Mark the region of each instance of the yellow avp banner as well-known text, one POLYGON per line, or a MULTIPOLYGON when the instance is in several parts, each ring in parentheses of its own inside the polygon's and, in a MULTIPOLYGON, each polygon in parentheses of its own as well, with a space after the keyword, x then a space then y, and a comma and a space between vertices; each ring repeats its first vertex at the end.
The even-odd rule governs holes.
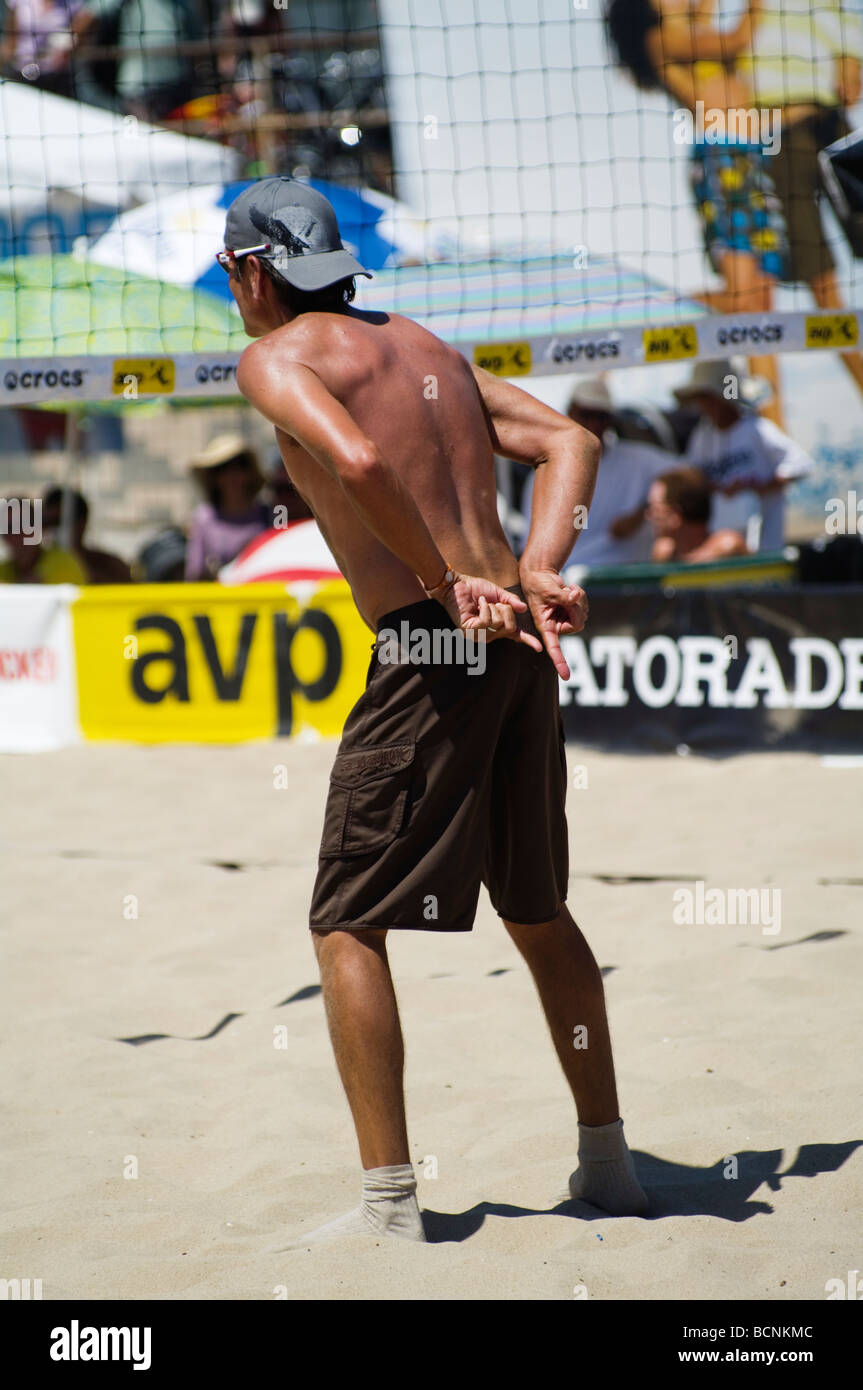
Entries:
POLYGON ((294 591, 281 584, 254 584, 232 587, 212 583, 99 586, 81 589, 72 609, 81 732, 86 739, 155 742, 232 742, 314 730, 323 736, 339 736, 347 714, 363 690, 374 636, 359 616, 344 579, 328 579, 315 585, 306 581, 294 591))

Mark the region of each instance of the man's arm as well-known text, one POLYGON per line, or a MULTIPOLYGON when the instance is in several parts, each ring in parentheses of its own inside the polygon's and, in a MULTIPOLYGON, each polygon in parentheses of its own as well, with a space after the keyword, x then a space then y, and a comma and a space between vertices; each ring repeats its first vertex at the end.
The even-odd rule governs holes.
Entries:
POLYGON ((594 492, 601 447, 594 435, 518 388, 474 366, 474 373, 486 417, 494 453, 534 467, 535 474, 529 534, 519 565, 520 581, 535 623, 558 673, 566 680, 570 673, 559 646, 559 636, 576 633, 585 626, 588 604, 582 588, 565 585, 558 570, 567 560, 578 534, 574 526, 575 507, 588 508, 594 492))
POLYGON ((530 527, 521 563, 528 569, 551 568, 557 571, 566 561, 579 534, 574 525, 575 507, 588 508, 594 492, 601 447, 595 436, 568 418, 510 383, 500 380, 479 367, 473 367, 486 415, 493 449, 499 455, 534 467, 535 471, 530 527))
POLYGON ((686 563, 704 563, 730 557, 743 556, 749 554, 743 535, 733 529, 727 528, 713 533, 700 545, 683 557, 686 563))
POLYGON ((644 503, 630 512, 620 514, 614 519, 609 528, 609 533, 614 539, 621 540, 628 539, 640 529, 646 519, 647 504, 644 503))

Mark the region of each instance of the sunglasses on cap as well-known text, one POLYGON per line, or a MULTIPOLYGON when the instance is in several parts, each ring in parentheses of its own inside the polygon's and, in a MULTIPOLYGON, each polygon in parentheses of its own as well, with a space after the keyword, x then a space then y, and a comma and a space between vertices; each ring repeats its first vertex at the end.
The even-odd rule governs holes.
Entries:
POLYGON ((261 254, 273 250, 272 244, 267 243, 257 245, 237 250, 227 249, 216 253, 215 258, 225 271, 230 273, 231 263, 251 254, 261 254))

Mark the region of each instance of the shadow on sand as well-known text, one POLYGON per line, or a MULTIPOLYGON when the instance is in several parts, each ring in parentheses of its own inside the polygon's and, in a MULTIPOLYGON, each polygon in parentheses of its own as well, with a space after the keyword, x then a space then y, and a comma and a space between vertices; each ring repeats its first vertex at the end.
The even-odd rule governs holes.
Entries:
MULTIPOLYGON (((784 1178, 817 1177, 820 1173, 837 1171, 863 1143, 857 1140, 838 1143, 801 1145, 791 1166, 780 1173, 784 1150, 744 1151, 737 1154, 737 1178, 724 1177, 729 1170, 728 1158, 721 1158, 710 1167, 702 1168, 669 1162, 638 1150, 632 1150, 637 1175, 650 1200, 650 1210, 643 1219, 656 1220, 671 1216, 706 1215, 738 1223, 758 1214, 772 1214, 773 1208, 768 1201, 752 1200, 753 1194, 765 1183, 771 1191, 780 1191, 784 1178)), ((445 1213, 425 1208, 422 1213, 427 1238, 430 1243, 459 1242, 469 1239, 481 1228, 487 1216, 514 1218, 553 1214, 583 1221, 606 1221, 615 1219, 584 1201, 567 1201, 546 1209, 532 1209, 503 1203, 481 1202, 463 1212, 445 1213)))

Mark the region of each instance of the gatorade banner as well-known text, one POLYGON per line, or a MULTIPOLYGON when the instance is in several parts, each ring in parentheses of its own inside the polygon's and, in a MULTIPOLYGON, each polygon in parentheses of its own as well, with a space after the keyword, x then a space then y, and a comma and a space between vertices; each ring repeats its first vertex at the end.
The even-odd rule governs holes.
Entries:
MULTIPOLYGON (((0 747, 4 751, 42 751, 79 740, 224 743, 271 737, 338 738, 347 715, 364 688, 374 637, 359 616, 343 579, 284 585, 177 584, 80 588, 7 585, 0 588, 0 747)), ((863 588, 847 585, 766 589, 622 589, 591 592, 591 618, 585 633, 561 641, 572 675, 560 685, 561 712, 568 742, 642 751, 802 748, 812 751, 863 751, 863 588)))
POLYGON ((80 590, 73 614, 77 658, 81 732, 87 739, 126 739, 138 742, 230 742, 314 732, 320 736, 338 736, 349 710, 362 691, 373 637, 359 616, 342 579, 293 587, 271 584, 225 587, 213 583, 97 587, 80 590))
POLYGON ((77 741, 79 736, 76 710, 75 667, 69 606, 78 590, 71 586, 5 585, 0 590, 0 752, 39 752, 55 749, 77 741))
POLYGON ((669 751, 684 745, 698 751, 795 747, 813 751, 863 751, 863 588, 847 585, 756 591, 691 589, 592 593, 589 626, 583 635, 562 639, 562 650, 571 669, 570 680, 561 683, 561 713, 568 740, 640 751, 669 751))

